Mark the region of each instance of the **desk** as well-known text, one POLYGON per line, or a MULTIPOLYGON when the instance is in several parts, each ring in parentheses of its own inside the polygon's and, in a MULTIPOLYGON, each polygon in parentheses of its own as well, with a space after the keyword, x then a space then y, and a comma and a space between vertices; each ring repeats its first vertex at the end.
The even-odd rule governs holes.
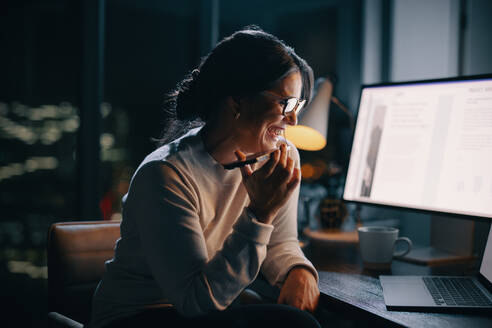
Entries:
MULTIPOLYGON (((381 274, 391 274, 400 275, 404 274, 419 275, 438 274, 457 275, 470 274, 476 271, 476 263, 456 263, 451 265, 430 267, 399 261, 393 261, 391 269, 386 271, 369 271, 363 268, 356 242, 339 241, 335 238, 313 238, 308 244, 305 249, 306 254, 319 271, 319 287, 322 294, 320 304, 326 311, 344 315, 349 318, 364 326, 397 326, 420 327, 443 327, 447 328, 458 327, 492 327, 492 314, 458 314, 388 311, 385 306, 381 286, 377 277, 381 274)), ((329 326, 329 317, 325 322, 329 326)))

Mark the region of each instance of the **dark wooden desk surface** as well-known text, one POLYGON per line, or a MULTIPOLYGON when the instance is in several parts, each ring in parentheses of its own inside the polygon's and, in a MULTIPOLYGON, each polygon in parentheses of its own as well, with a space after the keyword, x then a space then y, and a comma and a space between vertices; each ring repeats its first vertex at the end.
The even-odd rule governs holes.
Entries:
MULTIPOLYGON (((460 275, 471 274, 477 271, 476 263, 466 263, 436 266, 431 267, 413 264, 401 261, 393 261, 391 269, 386 271, 370 271, 363 268, 362 261, 360 257, 357 243, 320 240, 311 240, 305 249, 306 254, 317 268, 320 276, 319 286, 322 294, 321 305, 325 310, 345 315, 356 322, 357 327, 363 322, 362 326, 440 327, 450 328, 455 327, 492 327, 492 313, 476 314, 409 312, 386 310, 381 286, 378 278, 380 274, 391 275, 428 275, 432 274, 453 275, 460 275)), ((326 324, 329 325, 330 321, 326 319, 326 324)))

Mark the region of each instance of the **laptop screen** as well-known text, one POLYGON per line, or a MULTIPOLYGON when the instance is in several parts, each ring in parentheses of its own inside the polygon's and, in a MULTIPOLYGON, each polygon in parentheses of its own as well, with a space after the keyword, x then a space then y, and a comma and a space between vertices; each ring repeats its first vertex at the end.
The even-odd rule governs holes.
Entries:
POLYGON ((492 226, 491 228, 488 237, 487 242, 484 253, 480 269, 480 273, 491 283, 492 283, 492 226))

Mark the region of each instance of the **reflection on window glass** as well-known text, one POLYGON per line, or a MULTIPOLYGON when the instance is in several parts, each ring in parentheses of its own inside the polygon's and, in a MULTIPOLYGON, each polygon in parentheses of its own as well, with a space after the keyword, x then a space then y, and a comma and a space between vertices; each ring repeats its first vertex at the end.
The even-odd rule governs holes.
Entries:
POLYGON ((121 220, 121 206, 122 198, 128 191, 130 180, 134 170, 131 164, 131 154, 128 148, 129 120, 127 111, 119 107, 114 107, 107 103, 103 103, 101 107, 101 112, 103 120, 103 130, 100 137, 101 163, 102 168, 103 190, 102 197, 99 203, 100 212, 104 220, 121 220))

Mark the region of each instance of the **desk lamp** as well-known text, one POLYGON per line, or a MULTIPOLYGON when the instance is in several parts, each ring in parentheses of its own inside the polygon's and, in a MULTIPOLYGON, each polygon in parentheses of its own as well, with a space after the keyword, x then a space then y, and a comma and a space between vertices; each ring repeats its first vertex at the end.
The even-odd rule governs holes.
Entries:
MULTIPOLYGON (((326 145, 330 106, 331 102, 335 103, 350 119, 351 128, 353 128, 353 120, 351 112, 333 95, 333 83, 329 80, 324 78, 320 78, 315 81, 314 95, 312 100, 308 107, 301 111, 301 116, 299 120, 299 124, 295 126, 288 126, 285 131, 285 137, 295 145, 298 149, 310 151, 317 151, 323 149, 326 145)), ((323 199, 322 215, 328 218, 335 219, 341 224, 347 214, 347 210, 344 204, 338 199, 323 199), (339 214, 344 218, 338 218, 339 214)), ((318 229, 316 222, 311 219, 309 213, 310 204, 314 199, 313 195, 309 195, 314 192, 314 190, 304 192, 301 196, 306 211, 305 218, 311 229, 318 229)), ((330 221, 329 226, 334 225, 330 221)), ((303 177, 304 175, 304 166, 303 168, 303 177)))
POLYGON ((287 126, 285 133, 285 137, 295 145, 299 149, 311 151, 316 151, 325 148, 326 142, 329 114, 329 109, 333 91, 333 85, 329 80, 322 78, 316 79, 314 95, 312 100, 308 107, 301 111, 301 117, 299 120, 299 124, 295 126, 287 126))
MULTIPOLYGON (((315 151, 323 149, 326 144, 330 102, 333 91, 333 84, 327 79, 321 78, 316 80, 314 91, 314 95, 311 102, 308 107, 301 111, 301 117, 297 126, 287 126, 285 132, 285 137, 299 149, 311 151, 315 151)), ((326 196, 326 189, 319 186, 316 188, 312 186, 310 188, 301 190, 301 201, 303 202, 304 214, 298 226, 300 239, 304 238, 304 226, 307 225, 310 229, 317 230, 318 226, 317 221, 312 218, 309 210, 314 200, 322 198, 326 196)))

